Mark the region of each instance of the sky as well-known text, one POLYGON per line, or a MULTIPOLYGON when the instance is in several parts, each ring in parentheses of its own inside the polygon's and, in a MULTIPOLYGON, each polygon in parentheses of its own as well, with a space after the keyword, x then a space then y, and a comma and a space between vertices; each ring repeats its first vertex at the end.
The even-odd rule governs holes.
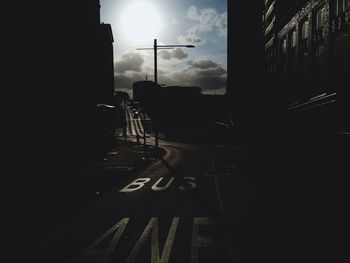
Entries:
POLYGON ((158 40, 158 45, 167 45, 188 44, 195 45, 195 48, 177 48, 158 51, 158 83, 166 85, 195 86, 202 88, 202 94, 225 94, 226 90, 227 68, 227 0, 104 0, 100 0, 101 10, 101 22, 111 24, 114 38, 114 56, 115 90, 120 91, 125 91, 132 95, 132 83, 141 80, 154 80, 154 57, 153 50, 137 50, 137 48, 152 48, 154 39, 158 40))

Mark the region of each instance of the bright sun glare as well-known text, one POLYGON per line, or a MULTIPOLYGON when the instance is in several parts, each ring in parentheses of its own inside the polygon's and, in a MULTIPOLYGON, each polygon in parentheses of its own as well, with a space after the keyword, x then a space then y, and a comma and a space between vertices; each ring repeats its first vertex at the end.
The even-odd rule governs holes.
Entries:
POLYGON ((123 37, 134 44, 141 44, 149 42, 158 37, 159 32, 161 24, 161 20, 160 15, 158 11, 154 6, 149 3, 145 2, 135 2, 130 4, 124 9, 122 13, 120 22, 122 37, 123 37))

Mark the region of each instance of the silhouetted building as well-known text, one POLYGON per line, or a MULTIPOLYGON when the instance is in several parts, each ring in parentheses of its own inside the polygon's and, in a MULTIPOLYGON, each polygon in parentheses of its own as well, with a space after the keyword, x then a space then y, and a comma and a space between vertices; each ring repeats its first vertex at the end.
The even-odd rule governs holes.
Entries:
POLYGON ((262 76, 261 72, 262 54, 262 39, 261 16, 263 8, 263 3, 259 0, 245 1, 247 0, 233 0, 228 2, 228 77, 227 94, 232 102, 231 104, 237 107, 250 105, 261 88, 259 84, 262 76))
MULTIPOLYGON (((8 79, 5 89, 11 93, 9 98, 4 99, 12 107, 4 107, 9 114, 8 123, 2 123, 4 128, 10 131, 4 137, 8 145, 5 154, 10 169, 6 169, 6 175, 13 183, 5 183, 10 191, 16 191, 17 195, 10 201, 13 207, 22 207, 21 212, 13 210, 10 228, 17 226, 15 236, 20 233, 34 238, 21 254, 28 254, 40 243, 65 224, 78 203, 77 191, 85 191, 78 185, 86 184, 88 179, 79 176, 78 167, 97 158, 108 151, 112 143, 109 136, 114 125, 111 121, 114 110, 109 110, 111 105, 104 105, 113 94, 113 65, 112 34, 108 25, 101 25, 99 0, 55 0, 51 1, 22 1, 14 3, 11 8, 4 8, 11 16, 11 22, 7 23, 1 38, 8 44, 3 50, 6 55, 6 75, 8 79), (26 216, 26 220, 30 221, 31 227, 21 227, 20 222, 21 214, 26 216), (66 210, 68 203, 73 206, 66 210)), ((20 262, 19 255, 12 254, 16 258, 12 261, 20 262)))
POLYGON ((112 29, 110 24, 106 24, 102 23, 100 26, 100 36, 101 54, 100 59, 101 57, 100 68, 100 88, 97 90, 100 92, 99 97, 99 101, 107 103, 113 103, 114 93, 114 66, 113 45, 114 39, 112 29))
POLYGON ((158 94, 158 90, 160 89, 160 85, 155 83, 155 82, 147 80, 143 81, 140 81, 133 83, 133 100, 137 101, 142 104, 148 103, 155 99, 158 94))
POLYGON ((159 105, 159 111, 158 115, 165 120, 193 120, 194 116, 198 116, 200 107, 201 92, 201 88, 197 87, 169 86, 164 86, 159 89, 159 94, 157 102, 159 105))
POLYGON ((121 103, 123 101, 128 101, 130 98, 128 93, 127 92, 119 91, 115 91, 114 95, 116 100, 117 100, 118 103, 121 103))
POLYGON ((167 86, 161 86, 151 81, 145 80, 147 81, 138 81, 133 84, 133 99, 139 102, 142 108, 154 115, 163 116, 163 117, 168 116, 183 115, 187 111, 188 115, 189 106, 195 107, 196 103, 199 103, 201 93, 201 89, 198 87, 167 86))
POLYGON ((236 125, 245 127, 253 125, 257 120, 261 119, 259 115, 263 111, 260 104, 266 101, 264 99, 266 92, 262 84, 263 75, 262 71, 263 65, 263 39, 262 18, 264 2, 260 0, 254 0, 250 1, 242 0, 227 1, 228 5, 228 74, 227 87, 226 91, 229 110, 232 117, 236 125))
POLYGON ((185 86, 187 87, 181 86, 165 86, 160 88, 160 96, 164 99, 170 98, 169 99, 173 98, 174 100, 179 99, 180 101, 183 100, 191 100, 200 96, 201 94, 201 90, 199 87, 195 87, 185 86))
POLYGON ((82 147, 88 147, 86 143, 87 139, 97 143, 100 139, 99 128, 97 124, 98 109, 96 105, 100 103, 109 103, 113 97, 114 79, 113 64, 113 50, 112 46, 113 38, 110 25, 100 23, 100 9, 99 0, 78 0, 71 2, 65 1, 39 2, 33 1, 22 6, 18 16, 13 19, 19 24, 13 24, 13 30, 17 35, 10 39, 13 44, 11 55, 15 65, 13 71, 14 76, 10 84, 19 94, 16 99, 22 110, 18 113, 23 127, 31 125, 31 136, 36 143, 36 148, 46 148, 51 143, 57 145, 56 154, 60 151, 67 153, 82 147), (25 111, 31 118, 22 119, 25 111), (18 28, 23 27, 29 28, 18 33, 18 28))

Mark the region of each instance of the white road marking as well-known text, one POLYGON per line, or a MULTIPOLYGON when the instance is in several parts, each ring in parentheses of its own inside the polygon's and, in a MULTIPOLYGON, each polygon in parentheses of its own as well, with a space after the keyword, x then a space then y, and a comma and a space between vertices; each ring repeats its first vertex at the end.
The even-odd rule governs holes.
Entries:
POLYGON ((213 159, 211 159, 211 164, 213 175, 215 186, 217 197, 219 205, 220 212, 223 220, 225 231, 228 247, 229 256, 231 260, 230 262, 233 262, 233 248, 231 240, 229 233, 228 226, 228 222, 224 207, 223 203, 222 196, 219 185, 218 180, 216 174, 215 167, 213 159))
MULTIPOLYGON (((170 259, 173 248, 178 226, 180 221, 180 217, 174 217, 164 243, 163 249, 161 250, 159 242, 159 226, 157 217, 152 217, 134 245, 125 261, 127 263, 135 262, 145 244, 149 244, 146 240, 150 240, 151 257, 150 262, 153 263, 168 263, 170 259)), ((116 252, 116 248, 120 241, 123 234, 128 235, 125 232, 126 226, 129 225, 130 218, 127 217, 120 220, 75 257, 71 262, 74 263, 88 263, 86 262, 106 263, 110 262, 113 253, 116 252)), ((213 248, 214 244, 214 241, 210 235, 204 235, 201 232, 201 228, 211 226, 215 227, 217 224, 217 220, 212 218, 204 217, 195 217, 192 222, 193 222, 192 234, 189 232, 191 240, 190 261, 195 263, 200 262, 200 250, 213 248)), ((183 242, 183 240, 177 239, 177 242, 183 242)), ((133 230, 128 227, 128 232, 133 230)), ((122 239, 123 242, 128 240, 126 239, 122 239)))
POLYGON ((136 119, 136 121, 135 119, 136 125, 138 129, 137 135, 138 134, 141 138, 143 135, 143 126, 140 120, 138 119, 136 119))
MULTIPOLYGON (((136 179, 132 182, 119 191, 119 192, 124 193, 128 193, 136 191, 141 189, 142 188, 152 180, 154 178, 150 178, 144 177, 146 178, 140 178, 136 179)), ((192 190, 196 188, 197 187, 196 182, 196 178, 194 177, 186 177, 182 178, 187 182, 178 187, 179 190, 186 191, 192 190)), ((156 191, 163 191, 170 188, 170 187, 174 181, 175 177, 171 177, 165 186, 158 186, 158 184, 165 178, 161 177, 151 186, 151 190, 156 191)))
POLYGON ((130 120, 130 124, 132 132, 131 136, 132 134, 132 136, 136 136, 135 124, 134 121, 130 120))
POLYGON ((187 185, 180 185, 179 189, 184 191, 189 190, 195 189, 196 188, 196 184, 195 182, 196 178, 194 177, 185 177, 183 178, 187 181, 187 185))
POLYGON ((170 186, 175 178, 173 177, 172 176, 168 182, 167 182, 165 186, 163 186, 159 187, 158 185, 164 178, 165 177, 160 177, 162 178, 159 178, 155 184, 151 187, 152 190, 157 191, 161 191, 165 190, 170 187, 170 186))
POLYGON ((190 262, 193 263, 198 263, 199 261, 199 249, 201 248, 205 248, 212 247, 213 245, 213 240, 209 237, 205 237, 200 235, 200 226, 216 225, 214 224, 216 224, 214 220, 210 218, 200 217, 198 218, 194 218, 193 223, 192 238, 191 253, 190 262))
POLYGON ((109 262, 111 255, 118 243, 123 233, 125 228, 129 221, 129 218, 123 218, 100 237, 95 241, 85 250, 72 260, 72 263, 85 262, 94 262, 105 263, 109 262), (109 244, 107 248, 101 249, 96 248, 105 240, 114 233, 114 235, 109 244))
POLYGON ((170 255, 172 249, 179 220, 178 216, 174 218, 166 240, 161 256, 159 254, 159 235, 158 222, 158 218, 152 217, 147 226, 135 245, 126 261, 128 263, 135 262, 136 258, 140 251, 142 247, 150 235, 151 237, 151 263, 168 263, 170 255))
POLYGON ((139 178, 137 179, 119 191, 120 192, 124 192, 126 193, 135 191, 141 189, 145 184, 151 180, 150 178, 139 178), (135 186, 137 187, 134 187, 135 186))

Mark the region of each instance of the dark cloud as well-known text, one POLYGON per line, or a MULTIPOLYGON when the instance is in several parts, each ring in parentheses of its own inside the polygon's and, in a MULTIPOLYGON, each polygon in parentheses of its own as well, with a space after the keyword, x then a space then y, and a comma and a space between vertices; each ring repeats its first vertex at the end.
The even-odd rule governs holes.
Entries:
POLYGON ((129 75, 127 74, 116 74, 114 78, 115 82, 115 86, 114 84, 116 90, 132 90, 132 88, 133 82, 143 80, 145 79, 145 75, 141 73, 133 73, 129 75))
POLYGON ((225 69, 221 67, 216 67, 218 68, 211 68, 199 71, 199 73, 197 74, 202 75, 219 76, 220 76, 227 73, 226 69, 225 69))
POLYGON ((227 80, 227 76, 225 75, 211 75, 199 74, 201 75, 197 75, 193 82, 195 86, 197 86, 201 87, 203 91, 208 91, 208 90, 212 91, 224 89, 226 86, 227 80))
POLYGON ((188 54, 184 52, 181 48, 178 48, 174 49, 171 53, 171 54, 173 58, 181 60, 187 58, 188 56, 188 54))
POLYGON ((194 61, 191 60, 186 63, 194 68, 206 69, 209 68, 214 68, 218 66, 219 65, 211 60, 202 60, 194 62, 194 61))
MULTIPOLYGON (((191 61, 193 60, 188 61, 186 68, 176 72, 163 71, 162 69, 158 69, 158 74, 159 82, 168 85, 197 86, 201 88, 203 93, 218 94, 223 94, 226 88, 227 78, 227 70, 215 62, 209 59, 203 59, 205 60, 191 61)), ((132 93, 132 86, 135 81, 145 80, 147 74, 149 80, 153 80, 153 68, 144 67, 143 72, 130 71, 122 73, 115 74, 115 90, 126 90, 130 93, 132 93)), ((184 55, 179 55, 180 58, 185 56, 184 55)), ((174 53, 170 52, 168 53, 172 54, 174 53)))
POLYGON ((159 73, 157 74, 169 74, 169 71, 165 71, 160 69, 159 68, 157 72, 159 73))
POLYGON ((165 60, 170 60, 171 58, 171 53, 170 52, 166 50, 162 50, 160 53, 161 58, 165 60))
POLYGON ((141 67, 144 62, 144 60, 140 54, 136 53, 127 53, 123 55, 119 61, 115 62, 115 72, 118 73, 123 73, 128 71, 141 72, 141 67))
POLYGON ((194 68, 189 68, 182 71, 171 74, 164 76, 160 76, 160 81, 169 85, 196 86, 200 87, 204 93, 206 91, 214 92, 218 92, 216 91, 222 92, 226 87, 227 79, 226 70, 220 66, 215 68, 204 69, 194 68))
POLYGON ((188 54, 184 52, 181 48, 176 48, 170 52, 166 50, 162 50, 160 53, 162 59, 167 60, 171 60, 169 59, 174 58, 180 60, 184 59, 188 57, 188 54))

